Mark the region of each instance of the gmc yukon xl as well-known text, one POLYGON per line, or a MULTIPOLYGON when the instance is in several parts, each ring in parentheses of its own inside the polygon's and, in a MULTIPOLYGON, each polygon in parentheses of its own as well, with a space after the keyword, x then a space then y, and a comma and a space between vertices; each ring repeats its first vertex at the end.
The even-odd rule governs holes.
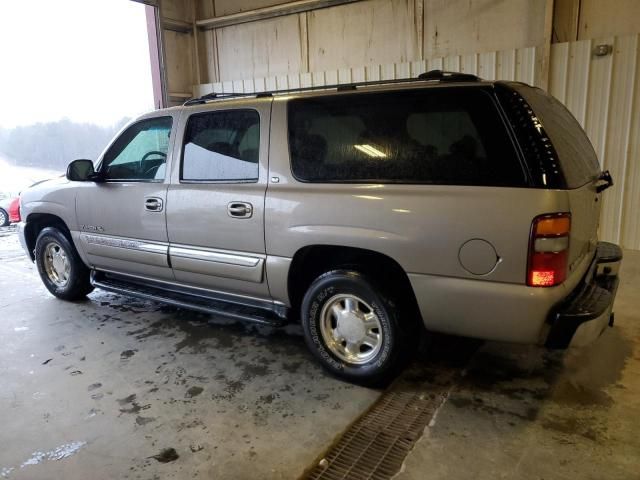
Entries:
POLYGON ((274 326, 300 319, 309 348, 326 369, 351 381, 372 384, 388 380, 413 353, 422 330, 488 339, 564 348, 593 341, 613 319, 612 310, 622 253, 617 245, 597 241, 602 191, 613 184, 608 172, 603 172, 586 134, 565 107, 542 90, 519 83, 483 81, 468 74, 433 71, 411 80, 234 95, 212 94, 186 102, 183 106, 155 111, 133 121, 120 132, 96 162, 78 159, 69 165, 66 177, 41 184, 21 194, 20 240, 50 292, 61 299, 76 300, 96 288, 274 326))

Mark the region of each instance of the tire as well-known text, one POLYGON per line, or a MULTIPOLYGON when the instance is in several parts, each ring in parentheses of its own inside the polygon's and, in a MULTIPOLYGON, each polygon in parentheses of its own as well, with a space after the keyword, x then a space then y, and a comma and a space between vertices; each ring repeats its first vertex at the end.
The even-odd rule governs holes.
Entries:
POLYGON ((9 216, 8 212, 1 208, 0 209, 0 227, 8 226, 10 223, 9 216))
POLYGON ((82 261, 76 249, 65 234, 55 227, 47 227, 40 232, 36 241, 35 253, 36 257, 35 262, 42 281, 51 294, 61 299, 71 301, 80 300, 93 290, 90 280, 90 270, 82 261))
POLYGON ((306 342, 309 348, 325 369, 337 376, 354 383, 369 386, 382 386, 392 380, 416 351, 419 337, 416 333, 415 322, 409 320, 402 322, 400 309, 397 302, 371 279, 353 270, 334 270, 321 275, 311 284, 304 297, 301 308, 302 325, 306 342), (379 334, 377 340, 372 340, 377 330, 379 334), (346 302, 351 298, 351 306, 346 302))

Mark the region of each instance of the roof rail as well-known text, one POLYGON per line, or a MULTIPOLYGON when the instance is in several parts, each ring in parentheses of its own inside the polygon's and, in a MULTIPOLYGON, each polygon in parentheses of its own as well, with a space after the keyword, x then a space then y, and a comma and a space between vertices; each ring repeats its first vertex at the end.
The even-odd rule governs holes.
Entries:
POLYGON ((210 100, 239 97, 246 97, 259 95, 256 93, 235 93, 215 92, 211 92, 213 93, 206 94, 200 97, 187 100, 183 105, 185 106, 205 103, 210 100))
POLYGON ((207 94, 201 97, 187 100, 183 105, 187 106, 206 103, 207 101, 219 99, 242 97, 267 97, 276 94, 286 94, 322 90, 327 90, 334 89, 339 92, 346 91, 355 90, 359 87, 390 84, 398 84, 422 81, 457 82, 473 82, 482 81, 479 77, 466 73, 437 70, 432 70, 421 74, 416 78, 368 81, 343 84, 321 85, 288 89, 259 92, 245 93, 217 92, 207 94))

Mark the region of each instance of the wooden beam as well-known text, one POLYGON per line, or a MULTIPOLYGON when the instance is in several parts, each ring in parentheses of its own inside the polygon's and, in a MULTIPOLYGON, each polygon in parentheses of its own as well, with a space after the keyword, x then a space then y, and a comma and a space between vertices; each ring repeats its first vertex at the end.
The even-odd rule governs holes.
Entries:
POLYGON ((174 19, 166 17, 162 17, 162 28, 180 33, 191 33, 194 25, 190 22, 179 20, 174 19))
POLYGON ((299 13, 351 3, 363 0, 299 0, 290 3, 257 9, 223 16, 200 20, 196 20, 196 25, 202 29, 210 29, 223 27, 245 23, 299 13))
POLYGON ((193 62, 195 69, 195 80, 194 84, 198 84, 202 83, 201 77, 200 64, 200 57, 198 41, 198 37, 199 33, 197 27, 195 23, 196 13, 196 7, 195 2, 192 2, 192 9, 193 21, 191 25, 193 37, 193 62))
POLYGON ((544 22, 543 41, 538 52, 539 58, 538 68, 535 80, 535 85, 547 91, 549 84, 551 47, 553 32, 553 24, 554 0, 546 0, 544 15, 544 22))

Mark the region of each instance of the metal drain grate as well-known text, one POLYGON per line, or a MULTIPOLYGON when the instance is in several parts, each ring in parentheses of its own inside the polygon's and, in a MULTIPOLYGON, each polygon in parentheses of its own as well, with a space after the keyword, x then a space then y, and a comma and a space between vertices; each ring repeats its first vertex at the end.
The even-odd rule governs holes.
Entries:
POLYGON ((399 380, 361 417, 355 421, 333 447, 325 454, 324 458, 302 478, 310 480, 378 480, 389 479, 398 473, 406 456, 420 437, 436 411, 442 404, 453 386, 456 373, 450 370, 437 374, 435 378, 430 375, 416 375, 408 372, 399 380))

